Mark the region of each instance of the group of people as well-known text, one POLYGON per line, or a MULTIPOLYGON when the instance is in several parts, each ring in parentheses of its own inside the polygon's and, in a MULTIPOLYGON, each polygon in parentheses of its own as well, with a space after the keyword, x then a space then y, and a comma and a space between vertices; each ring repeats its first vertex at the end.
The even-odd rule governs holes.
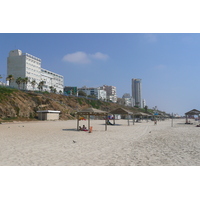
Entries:
POLYGON ((84 131, 88 131, 88 130, 84 124, 83 127, 79 126, 79 130, 84 131))
POLYGON ((89 131, 89 133, 92 133, 92 128, 94 127, 90 126, 89 130, 87 129, 85 125, 82 126, 84 127, 79 126, 79 130, 82 131, 89 131))

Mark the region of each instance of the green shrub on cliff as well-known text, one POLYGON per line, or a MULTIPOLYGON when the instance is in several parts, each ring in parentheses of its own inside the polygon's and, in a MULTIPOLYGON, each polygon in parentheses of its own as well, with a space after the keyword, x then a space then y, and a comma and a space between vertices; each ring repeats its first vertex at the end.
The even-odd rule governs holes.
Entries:
POLYGON ((10 93, 11 95, 14 91, 18 91, 17 90, 12 88, 4 87, 1 86, 0 89, 0 101, 5 100, 10 96, 10 93))

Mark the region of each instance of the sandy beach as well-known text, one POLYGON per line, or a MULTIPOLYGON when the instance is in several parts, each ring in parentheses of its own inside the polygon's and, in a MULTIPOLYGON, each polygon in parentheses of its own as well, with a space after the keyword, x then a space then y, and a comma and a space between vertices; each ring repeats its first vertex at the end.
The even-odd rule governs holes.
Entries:
MULTIPOLYGON (((173 121, 173 128, 171 125, 171 120, 159 121, 156 126, 152 121, 132 124, 132 120, 129 127, 126 120, 117 120, 115 126, 108 126, 108 131, 104 131, 105 127, 103 120, 91 120, 91 126, 93 126, 93 132, 76 131, 76 120, 60 121, 17 122, 0 124, 0 166, 200 166, 200 128, 194 125, 186 125, 184 120, 177 119, 173 121)), ((79 125, 87 125, 87 121, 81 121, 79 125)))

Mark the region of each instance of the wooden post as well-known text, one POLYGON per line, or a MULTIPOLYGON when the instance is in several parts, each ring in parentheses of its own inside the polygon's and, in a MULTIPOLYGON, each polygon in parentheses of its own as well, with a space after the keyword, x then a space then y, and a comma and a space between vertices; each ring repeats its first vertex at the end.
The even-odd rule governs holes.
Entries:
POLYGON ((115 124, 115 114, 113 114, 113 124, 115 124))
POLYGON ((134 113, 132 117, 133 117, 133 126, 135 121, 134 113))
POLYGON ((173 112, 172 114, 172 118, 171 123, 171 127, 173 127, 173 112))
POLYGON ((77 113, 77 130, 79 130, 79 115, 77 113))
POLYGON ((128 117, 128 127, 129 125, 129 114, 127 115, 128 117))
POLYGON ((90 128, 90 113, 88 116, 88 131, 90 128))
POLYGON ((108 115, 106 115, 105 118, 105 131, 107 131, 107 123, 108 115))

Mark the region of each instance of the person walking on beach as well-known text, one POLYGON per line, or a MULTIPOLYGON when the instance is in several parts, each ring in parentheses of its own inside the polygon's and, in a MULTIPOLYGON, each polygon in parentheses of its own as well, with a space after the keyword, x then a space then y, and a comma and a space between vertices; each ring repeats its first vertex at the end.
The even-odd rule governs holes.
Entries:
POLYGON ((157 120, 155 120, 154 123, 154 125, 157 125, 157 120))

